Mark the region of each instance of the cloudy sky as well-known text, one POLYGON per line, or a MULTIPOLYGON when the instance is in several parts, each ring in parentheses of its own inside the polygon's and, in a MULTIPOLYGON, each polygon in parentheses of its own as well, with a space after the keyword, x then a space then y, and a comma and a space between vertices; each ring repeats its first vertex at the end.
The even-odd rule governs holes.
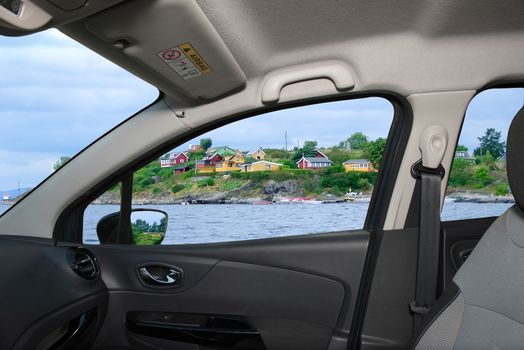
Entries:
MULTIPOLYGON (((20 38, 0 37, 0 191, 20 187, 33 187, 51 173, 53 163, 61 156, 72 156, 100 135, 121 121, 155 100, 158 94, 157 90, 73 41, 54 29, 46 32, 20 38)), ((288 146, 292 147, 306 140, 317 140, 320 146, 331 146, 346 138, 355 131, 362 131, 372 139, 387 135, 393 112, 392 106, 386 101, 378 98, 369 98, 364 100, 345 101, 281 111, 235 123, 208 134, 216 145, 224 144, 244 150, 255 148, 259 146, 281 148, 285 145, 284 132, 288 132, 288 146)), ((504 140, 510 120, 523 103, 522 89, 483 92, 473 101, 468 111, 461 142, 472 149, 478 144, 477 138, 489 126, 503 131, 504 140)))

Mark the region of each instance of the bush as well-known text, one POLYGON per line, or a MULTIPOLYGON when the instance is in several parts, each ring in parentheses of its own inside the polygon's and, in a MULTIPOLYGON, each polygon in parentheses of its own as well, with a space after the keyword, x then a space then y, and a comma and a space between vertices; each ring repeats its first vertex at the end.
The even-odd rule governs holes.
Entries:
POLYGON ((234 179, 230 179, 222 184, 221 189, 223 191, 230 191, 239 187, 242 185, 241 181, 234 179))
POLYGON ((315 182, 311 179, 305 179, 303 183, 303 187, 306 192, 310 193, 315 191, 318 189, 315 182))
POLYGON ((163 169, 157 174, 160 176, 161 176, 163 181, 165 181, 172 177, 173 176, 173 172, 172 168, 166 168, 168 169, 163 169))
POLYGON ((269 174, 269 178, 276 181, 284 181, 292 179, 294 179, 297 177, 295 173, 287 171, 277 171, 269 174))
POLYGON ((152 178, 151 177, 147 177, 139 180, 138 182, 141 187, 146 187, 153 184, 154 182, 152 178))
POLYGON ((475 186, 475 188, 480 189, 487 186, 488 185, 493 182, 493 178, 489 175, 489 169, 485 166, 481 166, 474 172, 473 177, 476 181, 475 186))
POLYGON ((455 159, 453 161, 451 170, 449 178, 449 185, 455 187, 461 186, 465 186, 471 183, 472 177, 472 165, 467 161, 463 159, 455 159))
POLYGON ((321 188, 330 188, 333 193, 337 195, 345 193, 351 188, 353 191, 362 190, 366 190, 371 184, 375 184, 377 173, 341 172, 332 172, 337 170, 335 169, 330 172, 328 171, 321 175, 319 184, 321 188))
POLYGON ((197 187, 205 187, 214 186, 215 184, 215 182, 213 178, 209 177, 209 178, 204 179, 197 182, 197 187))
POLYGON ((495 190, 497 195, 502 196, 504 196, 508 194, 509 193, 508 189, 509 187, 508 183, 505 182, 498 185, 497 186, 495 190))
POLYGON ((176 193, 181 191, 185 189, 187 187, 181 184, 176 184, 171 188, 171 192, 176 193))
POLYGON ((181 177, 184 179, 186 179, 190 178, 194 176, 194 172, 192 171, 187 171, 183 173, 182 173, 181 177))

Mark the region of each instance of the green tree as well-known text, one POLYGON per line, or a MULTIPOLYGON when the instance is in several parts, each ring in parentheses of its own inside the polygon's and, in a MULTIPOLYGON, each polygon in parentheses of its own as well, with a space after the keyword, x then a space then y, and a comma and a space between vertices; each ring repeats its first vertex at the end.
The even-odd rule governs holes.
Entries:
POLYGON ((350 159, 351 153, 343 149, 335 148, 336 149, 332 149, 329 151, 324 153, 329 157, 329 159, 332 161, 336 164, 341 164, 345 161, 349 159, 350 159))
POLYGON ((473 177, 476 181, 475 188, 480 189, 487 186, 488 185, 493 182, 493 178, 491 177, 489 173, 489 169, 485 166, 481 166, 474 172, 473 177))
POLYGON ((452 166, 449 178, 449 185, 453 187, 464 186, 468 185, 471 181, 472 177, 472 165, 467 161, 463 159, 458 158, 453 160, 452 166))
POLYGON ((368 142, 364 151, 364 155, 368 158, 376 169, 380 167, 383 158, 386 142, 386 138, 377 138, 376 140, 368 142))
POLYGON ((489 151, 485 151, 487 152, 483 155, 482 163, 486 166, 491 170, 498 170, 495 157, 489 151))
POLYGON ((495 190, 497 195, 502 196, 504 196, 508 194, 509 192, 509 187, 508 183, 505 182, 498 184, 495 190))
POLYGON ((70 160, 70 157, 65 156, 62 156, 53 164, 53 168, 55 171, 62 167, 66 163, 70 160))
POLYGON ((351 149, 357 149, 361 150, 365 149, 366 146, 369 141, 368 142, 368 137, 361 132, 355 132, 346 140, 350 142, 351 149))
POLYGON ((464 145, 459 144, 458 146, 457 144, 456 151, 468 151, 468 147, 467 147, 464 145))
POLYGON ((200 145, 204 150, 208 150, 212 145, 212 141, 211 138, 204 138, 200 139, 200 145))
POLYGON ((318 144, 317 141, 305 141, 303 147, 301 148, 296 148, 293 154, 292 158, 293 164, 296 164, 302 157, 303 156, 308 157, 312 157, 316 155, 316 149, 318 144))
POLYGON ((313 151, 318 147, 318 145, 317 141, 313 141, 312 140, 308 141, 305 141, 304 144, 303 148, 304 150, 313 151))
POLYGON ((474 153, 476 156, 485 154, 488 151, 495 159, 499 159, 504 153, 505 143, 500 141, 501 137, 501 132, 496 130, 493 128, 488 128, 483 136, 477 138, 480 142, 480 147, 475 149, 474 153))

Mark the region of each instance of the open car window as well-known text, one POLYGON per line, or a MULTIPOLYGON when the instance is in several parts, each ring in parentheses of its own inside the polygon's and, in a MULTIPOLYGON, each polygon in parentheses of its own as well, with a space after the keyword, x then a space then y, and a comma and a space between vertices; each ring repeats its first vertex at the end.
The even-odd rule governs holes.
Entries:
POLYGON ((522 107, 524 103, 524 88, 502 88, 483 91, 475 97, 468 107, 465 117, 459 141, 456 150, 447 186, 446 197, 441 216, 442 221, 469 219, 495 216, 499 216, 515 203, 508 184, 506 169, 506 140, 509 127, 514 116, 522 107))
MULTIPOLYGON (((363 227, 380 166, 394 112, 392 104, 384 98, 366 98, 332 102, 287 109, 260 115, 232 123, 202 135, 165 153, 134 173, 133 178, 133 209, 162 209, 168 216, 167 232, 162 244, 182 244, 232 241, 359 229, 363 227)), ((99 243, 97 226, 101 218, 119 210, 120 200, 120 187, 115 185, 87 207, 84 216, 83 242, 93 244, 99 243)))

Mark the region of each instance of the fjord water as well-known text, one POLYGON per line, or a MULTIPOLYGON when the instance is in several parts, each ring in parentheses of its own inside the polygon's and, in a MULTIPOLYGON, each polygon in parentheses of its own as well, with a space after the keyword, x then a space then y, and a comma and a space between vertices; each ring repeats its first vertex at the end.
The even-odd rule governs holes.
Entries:
MULTIPOLYGON (((155 208, 165 211, 169 216, 167 233, 163 244, 188 244, 230 241, 317 233, 359 229, 363 227, 365 218, 368 208, 368 203, 335 203, 318 205, 310 204, 254 205, 240 204, 198 205, 152 205, 134 206, 138 208, 155 208)), ((507 203, 461 203, 453 202, 444 204, 444 208, 441 216, 443 221, 500 215, 513 204, 507 203)), ((84 244, 98 244, 96 233, 96 225, 99 219, 108 214, 120 210, 118 205, 90 205, 86 211, 84 221, 84 244)), ((0 214, 9 208, 9 205, 0 204, 0 214)))

